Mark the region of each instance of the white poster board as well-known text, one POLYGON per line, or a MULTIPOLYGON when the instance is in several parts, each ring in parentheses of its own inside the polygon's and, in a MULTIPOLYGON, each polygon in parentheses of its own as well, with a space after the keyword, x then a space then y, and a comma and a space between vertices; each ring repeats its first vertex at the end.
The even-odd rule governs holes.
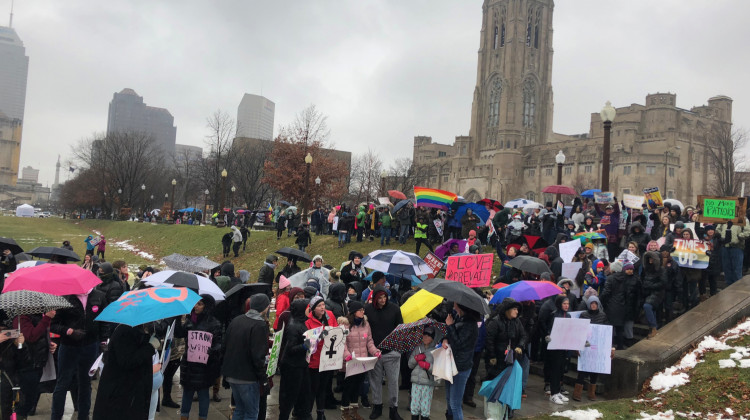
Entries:
POLYGON ((590 319, 560 318, 554 318, 553 328, 550 335, 551 339, 547 347, 550 350, 573 350, 580 351, 584 349, 588 335, 590 319))
POLYGON ((582 262, 570 262, 562 264, 561 276, 569 279, 574 280, 577 276, 579 272, 582 267, 582 262))
POLYGON ((378 358, 376 357, 355 357, 346 363, 346 373, 345 378, 354 375, 366 372, 372 370, 377 362, 378 358))
POLYGON ((326 334, 323 340, 323 346, 321 350, 319 372, 335 370, 339 370, 343 367, 344 351, 346 339, 344 333, 344 329, 340 327, 334 327, 332 328, 326 327, 326 334))
POLYGON ((581 248, 580 238, 575 238, 577 239, 573 240, 559 244, 560 257, 561 257, 564 263, 570 263, 578 250, 581 248))
POLYGON ((588 340, 589 346, 584 347, 584 350, 579 353, 577 371, 605 374, 611 374, 611 356, 613 327, 609 325, 605 325, 591 324, 588 336, 588 340))

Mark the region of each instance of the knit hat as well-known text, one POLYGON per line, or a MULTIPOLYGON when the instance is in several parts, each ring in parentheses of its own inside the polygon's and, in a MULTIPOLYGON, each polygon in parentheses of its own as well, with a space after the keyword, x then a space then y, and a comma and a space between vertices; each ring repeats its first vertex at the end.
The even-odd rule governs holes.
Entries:
POLYGON ((303 292, 305 296, 306 299, 310 299, 318 294, 318 290, 315 287, 307 285, 309 286, 304 287, 303 292))
POLYGON ((269 264, 274 262, 278 260, 278 256, 271 254, 270 254, 266 257, 265 262, 269 263, 269 264))
POLYGON ((551 280, 551 273, 549 272, 545 272, 540 275, 540 280, 544 280, 549 281, 551 280))
POLYGON ((704 231, 713 230, 715 230, 715 226, 711 224, 708 224, 703 227, 704 231))
POLYGON ((476 231, 474 230, 470 230, 469 232, 469 236, 476 236, 476 231))
POLYGON ((674 224, 674 228, 677 229, 684 229, 685 227, 684 223, 682 221, 678 221, 674 224))
POLYGON ((674 249, 671 245, 665 244, 660 247, 660 252, 666 252, 664 251, 671 253, 675 250, 674 249))
POLYGON ((310 311, 313 311, 318 304, 323 303, 324 303, 324 299, 320 296, 315 296, 310 299, 310 303, 309 305, 310 311))
POLYGON ((281 274, 279 281, 279 289, 284 289, 290 286, 291 284, 289 280, 286 276, 282 275, 281 274))
POLYGON ((359 310, 364 309, 364 306, 362 302, 355 300, 353 300, 348 303, 348 307, 349 313, 354 313, 358 311, 359 310))
POLYGON ((622 272, 623 268, 623 262, 619 260, 616 260, 610 264, 610 270, 613 272, 622 272))
POLYGON ((109 262, 104 262, 106 263, 102 263, 99 268, 104 275, 112 273, 114 270, 112 264, 109 262))
POLYGON ((593 251, 594 247, 593 243, 590 243, 590 242, 585 245, 585 248, 587 248, 593 251))
POLYGON ((599 268, 604 268, 604 262, 602 261, 598 261, 597 265, 596 266, 597 270, 599 268))
POLYGON ((634 270, 634 266, 633 264, 628 262, 628 263, 623 266, 623 271, 632 270, 634 270))
POLYGON ((268 308, 270 304, 270 300, 267 295, 263 293, 253 295, 250 299, 250 309, 254 310, 258 312, 261 312, 268 308))

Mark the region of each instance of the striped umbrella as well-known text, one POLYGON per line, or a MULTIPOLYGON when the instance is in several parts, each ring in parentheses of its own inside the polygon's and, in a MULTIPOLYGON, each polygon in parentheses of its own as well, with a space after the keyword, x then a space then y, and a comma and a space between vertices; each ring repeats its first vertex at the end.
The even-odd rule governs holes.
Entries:
POLYGON ((397 250, 377 250, 370 254, 361 261, 364 267, 390 274, 404 278, 408 278, 412 275, 420 276, 421 275, 432 274, 432 270, 422 258, 415 254, 397 250))

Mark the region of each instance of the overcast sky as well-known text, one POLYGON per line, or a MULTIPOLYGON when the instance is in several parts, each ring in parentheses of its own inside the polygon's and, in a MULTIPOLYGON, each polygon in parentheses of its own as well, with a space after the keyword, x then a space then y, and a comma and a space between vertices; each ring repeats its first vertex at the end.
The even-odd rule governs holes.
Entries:
MULTIPOLYGON (((374 0, 260 1, 138 0, 116 1, 82 0, 16 0, 14 26, 24 43, 30 60, 21 162, 41 169, 40 182, 52 184, 57 153, 69 159, 71 146, 94 133, 106 130, 108 105, 114 93, 127 87, 135 90, 148 105, 167 108, 175 118, 178 143, 203 146, 206 117, 219 108, 234 116, 243 93, 262 94, 276 103, 275 127, 289 123, 297 112, 313 103, 326 115, 336 147, 357 153, 372 148, 386 160, 411 156, 414 135, 429 135, 437 142, 452 143, 456 135, 468 135, 472 95, 475 86, 482 0, 374 0)), ((750 128, 750 83, 746 82, 750 61, 746 40, 750 39, 750 0, 700 1, 670 0, 558 0, 554 12, 554 131, 567 134, 588 132, 591 112, 598 112, 608 99, 617 107, 644 102, 647 92, 677 92, 677 105, 684 108, 704 104, 708 98, 721 93, 734 98, 734 121, 737 127, 750 128)), ((0 0, 0 10, 7 16, 12 0, 0 0)))

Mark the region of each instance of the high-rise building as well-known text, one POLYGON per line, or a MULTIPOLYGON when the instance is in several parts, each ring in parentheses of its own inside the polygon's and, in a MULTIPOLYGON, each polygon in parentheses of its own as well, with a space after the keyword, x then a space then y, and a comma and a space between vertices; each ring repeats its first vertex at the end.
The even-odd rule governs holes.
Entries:
POLYGON ((29 59, 25 53, 25 49, 21 40, 13 28, 0 26, 0 185, 15 185, 18 177, 22 131, 25 103, 29 59))
POLYGON ((155 144, 163 150, 165 154, 172 156, 175 152, 176 136, 176 128, 174 124, 174 118, 167 109, 149 106, 144 103, 143 98, 132 89, 126 88, 119 93, 115 93, 109 107, 107 134, 131 132, 144 133, 151 136, 155 144))
POLYGON ((237 137, 250 138, 265 140, 272 140, 274 124, 275 103, 264 97, 245 93, 238 107, 237 120, 237 137))

